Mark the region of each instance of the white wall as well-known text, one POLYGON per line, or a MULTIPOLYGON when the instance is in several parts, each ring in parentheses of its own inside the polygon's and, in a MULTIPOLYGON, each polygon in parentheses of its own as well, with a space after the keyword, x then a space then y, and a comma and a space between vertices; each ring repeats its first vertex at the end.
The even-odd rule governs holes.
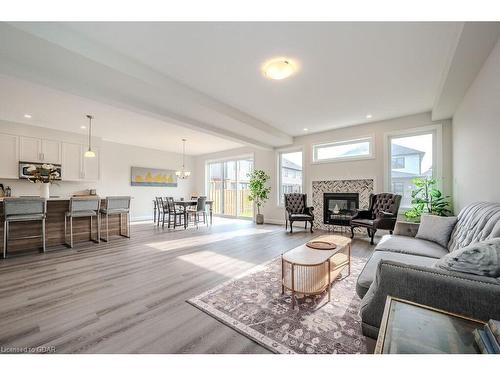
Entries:
MULTIPOLYGON (((289 148, 291 149, 302 148, 304 153, 304 172, 305 190, 310 200, 312 196, 312 181, 351 178, 374 178, 376 192, 384 191, 384 178, 385 174, 384 157, 384 141, 386 133, 436 124, 443 124, 443 143, 441 151, 443 160, 443 189, 446 194, 451 194, 452 186, 451 172, 452 168, 451 158, 452 154, 451 141, 451 124, 449 120, 436 122, 432 122, 429 112, 415 115, 339 129, 297 137, 289 148), (375 155, 374 159, 317 164, 312 164, 312 144, 363 137, 368 135, 375 136, 375 155)), ((263 211, 267 222, 280 222, 284 219, 283 209, 277 205, 278 184, 277 179, 277 150, 273 151, 247 147, 238 149, 195 157, 196 170, 195 191, 204 192, 205 161, 252 153, 254 157, 255 168, 265 170, 271 177, 272 194, 270 199, 266 204, 263 211)))
MULTIPOLYGON (((162 188, 154 187, 139 187, 130 185, 130 167, 134 166, 167 169, 178 169, 182 164, 182 154, 173 153, 104 141, 96 138, 94 144, 100 151, 100 180, 94 183, 86 182, 72 182, 60 181, 58 185, 51 186, 51 195, 58 195, 66 197, 78 192, 91 188, 95 188, 98 195, 104 197, 108 195, 129 195, 133 197, 131 204, 131 215, 133 220, 148 219, 152 218, 152 201, 155 196, 172 196, 178 198, 182 197, 186 198, 191 195, 194 186, 193 179, 179 180, 177 188, 167 187, 162 188)), ((27 135, 34 137, 41 137, 72 142, 87 143, 84 135, 62 132, 44 128, 0 121, 0 133, 27 135)), ((0 183, 11 187, 13 195, 35 195, 39 193, 38 186, 25 180, 0 179, 0 183)), ((186 167, 192 170, 194 166, 192 157, 186 157, 186 167)))
POLYGON ((500 168, 498 164, 500 159, 500 41, 499 40, 473 83, 467 92, 461 104, 455 113, 453 119, 453 173, 454 177, 453 192, 456 210, 461 208, 470 203, 477 201, 483 201, 500 202, 500 168))

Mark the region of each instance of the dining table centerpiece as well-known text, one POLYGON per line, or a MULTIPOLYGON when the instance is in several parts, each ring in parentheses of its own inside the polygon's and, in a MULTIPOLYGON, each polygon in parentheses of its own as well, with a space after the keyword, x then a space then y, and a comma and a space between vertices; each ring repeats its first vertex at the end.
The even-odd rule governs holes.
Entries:
POLYGON ((33 165, 28 166, 27 171, 29 174, 28 180, 33 183, 40 183, 40 197, 47 199, 50 197, 50 185, 56 181, 60 176, 58 169, 52 164, 47 164, 37 165, 31 164, 33 165))

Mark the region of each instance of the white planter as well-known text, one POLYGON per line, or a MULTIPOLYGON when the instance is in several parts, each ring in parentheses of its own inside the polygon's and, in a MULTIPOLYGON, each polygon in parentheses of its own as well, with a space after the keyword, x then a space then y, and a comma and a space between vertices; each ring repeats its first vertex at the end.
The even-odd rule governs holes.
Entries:
POLYGON ((40 197, 42 198, 49 199, 50 195, 50 183, 40 183, 40 197))

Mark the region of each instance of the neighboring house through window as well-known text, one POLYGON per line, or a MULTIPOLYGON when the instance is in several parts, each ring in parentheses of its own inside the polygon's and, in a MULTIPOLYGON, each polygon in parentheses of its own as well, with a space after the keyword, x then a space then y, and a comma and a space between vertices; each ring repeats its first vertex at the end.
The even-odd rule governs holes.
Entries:
POLYGON ((302 151, 291 151, 289 152, 280 152, 279 155, 279 199, 278 204, 283 205, 284 203, 284 194, 293 193, 301 193, 303 184, 302 177, 302 151))

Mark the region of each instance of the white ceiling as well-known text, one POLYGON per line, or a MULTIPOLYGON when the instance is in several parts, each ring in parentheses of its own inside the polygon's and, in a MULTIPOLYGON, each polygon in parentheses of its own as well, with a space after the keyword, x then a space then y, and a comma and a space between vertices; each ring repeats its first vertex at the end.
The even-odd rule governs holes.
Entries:
MULTIPOLYGON (((207 134, 206 143, 190 153, 203 153, 236 147, 243 144, 269 148, 284 146, 293 142, 293 136, 304 134, 304 127, 315 132, 423 112, 432 111, 434 103, 447 103, 449 73, 454 72, 453 81, 460 74, 452 67, 464 24, 455 22, 397 23, 384 22, 266 23, 178 23, 172 22, 138 23, 123 22, 81 23, 0 23, 0 74, 36 83, 71 95, 74 112, 70 115, 81 115, 84 100, 107 107, 102 113, 109 113, 109 131, 103 138, 125 143, 139 142, 157 149, 164 141, 151 134, 173 134, 180 139, 185 128, 187 139, 207 134), (282 81, 266 80, 259 69, 264 61, 277 56, 286 56, 298 62, 299 70, 296 75, 282 81), (131 125, 122 132, 116 132, 116 121, 131 125), (145 126, 137 127, 138 117, 152 129, 144 135, 145 126)), ((60 114, 47 114, 47 124, 62 124, 60 114)), ((479 32, 467 44, 484 43, 479 32)), ((40 112, 46 107, 57 113, 56 105, 48 106, 40 105, 40 112)), ((469 54, 465 53, 460 64, 466 65, 469 54)))
POLYGON ((448 57, 460 30, 461 23, 333 23, 67 23, 66 26, 117 51, 245 112, 291 135, 301 135, 305 126, 312 132, 366 122, 366 114, 371 112, 373 121, 431 110, 448 57), (300 65, 300 70, 296 76, 283 81, 264 80, 260 71, 261 63, 275 56, 285 56, 296 59, 300 65))
POLYGON ((208 134, 139 114, 77 96, 65 93, 42 86, 9 77, 0 75, 0 119, 58 130, 82 134, 87 134, 87 130, 79 128, 88 125, 88 120, 84 115, 89 114, 94 115, 93 128, 93 135, 109 141, 178 153, 182 152, 182 139, 187 138, 186 153, 192 155, 197 155, 240 147, 241 144, 208 134), (30 119, 25 118, 24 114, 33 115, 30 119))

